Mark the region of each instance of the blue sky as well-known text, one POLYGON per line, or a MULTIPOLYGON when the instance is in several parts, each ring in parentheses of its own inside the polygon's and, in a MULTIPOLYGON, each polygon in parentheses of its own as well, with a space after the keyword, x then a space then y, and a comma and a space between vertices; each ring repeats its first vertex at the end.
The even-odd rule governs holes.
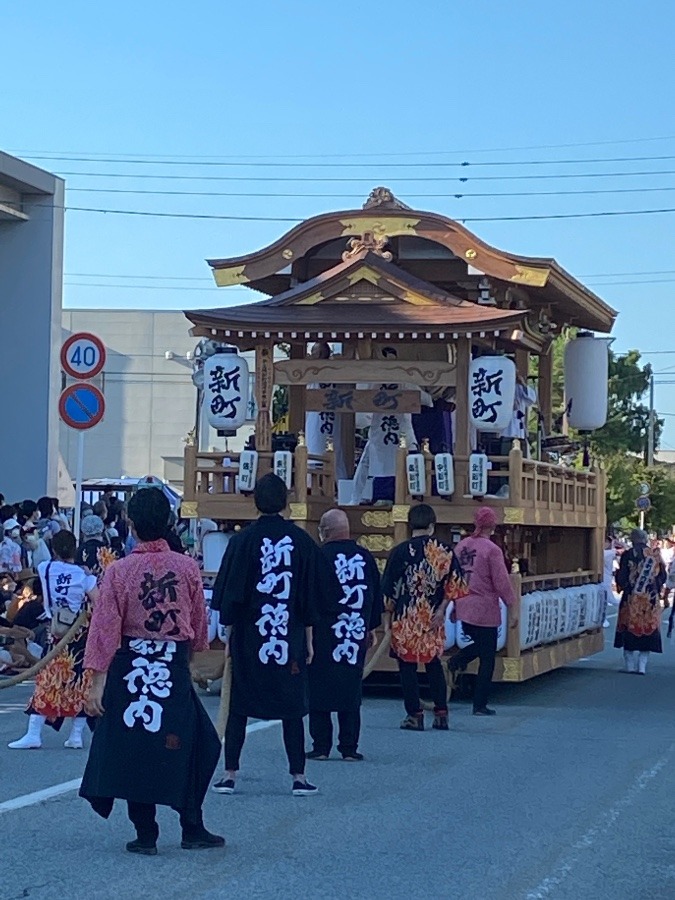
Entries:
MULTIPOLYGON (((3 71, 0 98, 0 147, 68 176, 65 305, 81 307, 192 308, 242 302, 246 290, 212 288, 204 258, 249 252, 277 238, 292 223, 140 216, 77 211, 73 208, 299 219, 331 209, 359 206, 373 185, 385 184, 409 204, 465 219, 675 208, 675 81, 671 49, 675 12, 667 1, 607 3, 488 0, 347 5, 300 2, 217 3, 121 2, 106 7, 76 0, 58 4, 36 0, 2 10, 3 71), (90 192, 94 189, 287 194, 291 197, 196 196, 90 192), (601 190, 611 193, 494 197, 500 193, 601 190), (247 180, 196 180, 203 175, 247 180), (79 156, 85 159, 42 159, 38 156, 79 156), (463 168, 432 164, 464 162, 473 164, 463 168), (493 196, 453 198, 459 192, 493 196)), ((466 222, 483 239, 515 253, 554 256, 619 310, 615 348, 663 352, 649 357, 658 372, 675 368, 673 213, 613 217, 466 222)), ((664 446, 675 448, 675 385, 657 384, 657 405, 667 422, 664 446)))

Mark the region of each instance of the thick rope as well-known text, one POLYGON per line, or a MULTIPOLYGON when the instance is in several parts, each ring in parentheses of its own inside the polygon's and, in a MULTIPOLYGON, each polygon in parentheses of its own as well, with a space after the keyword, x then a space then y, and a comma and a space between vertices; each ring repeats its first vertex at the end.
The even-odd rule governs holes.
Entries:
POLYGON ((365 666, 362 678, 366 679, 371 673, 376 665, 382 657, 389 649, 391 641, 391 632, 389 629, 384 635, 379 645, 376 649, 367 665, 365 666))
POLYGON ((9 688, 32 678, 40 672, 68 646, 75 638, 82 627, 88 624, 90 613, 88 609, 81 613, 67 632, 49 652, 34 665, 9 678, 0 680, 0 689, 9 688))
POLYGON ((219 709, 216 730, 221 741, 223 741, 227 722, 229 715, 232 679, 232 663, 231 658, 229 655, 225 662, 224 670, 221 689, 219 709))

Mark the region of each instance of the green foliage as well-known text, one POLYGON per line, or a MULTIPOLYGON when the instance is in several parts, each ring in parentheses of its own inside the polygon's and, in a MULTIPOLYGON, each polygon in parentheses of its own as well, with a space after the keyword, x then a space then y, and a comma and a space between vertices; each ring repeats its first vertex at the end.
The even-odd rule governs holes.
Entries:
POLYGON ((675 523, 675 480, 666 467, 648 468, 642 460, 633 456, 615 454, 607 460, 606 466, 608 478, 607 503, 607 524, 632 527, 640 520, 635 504, 641 482, 648 483, 651 488, 650 498, 652 506, 645 516, 645 523, 650 529, 660 532, 669 532, 675 523))

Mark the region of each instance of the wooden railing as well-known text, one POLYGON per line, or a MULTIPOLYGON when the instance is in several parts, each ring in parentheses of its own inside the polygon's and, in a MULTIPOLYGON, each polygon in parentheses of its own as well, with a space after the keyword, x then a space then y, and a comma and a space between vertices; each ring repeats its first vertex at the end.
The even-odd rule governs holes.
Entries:
MULTIPOLYGON (((508 456, 488 456, 492 465, 488 481, 501 486, 508 485, 508 491, 489 496, 489 501, 511 507, 565 513, 591 514, 595 516, 601 514, 605 500, 604 473, 598 470, 579 470, 531 459, 524 457, 518 441, 514 441, 514 446, 508 456)), ((452 500, 456 503, 469 496, 468 483, 469 458, 455 457, 455 490, 452 500)), ((409 494, 405 467, 407 450, 401 449, 399 453, 396 484, 396 503, 409 504, 415 499, 409 494)), ((424 449, 426 482, 426 492, 423 499, 431 503, 437 495, 433 489, 434 459, 429 451, 424 449)))
MULTIPOLYGON (((185 452, 184 501, 199 501, 200 497, 239 494, 238 481, 241 454, 232 452, 211 452, 199 451, 193 446, 187 446, 185 452)), ((298 446, 293 455, 291 493, 294 502, 306 502, 309 497, 325 497, 332 502, 335 496, 334 454, 331 450, 323 456, 307 453, 307 446, 298 446)), ((272 471, 274 466, 274 452, 262 452, 258 453, 258 478, 272 471)))

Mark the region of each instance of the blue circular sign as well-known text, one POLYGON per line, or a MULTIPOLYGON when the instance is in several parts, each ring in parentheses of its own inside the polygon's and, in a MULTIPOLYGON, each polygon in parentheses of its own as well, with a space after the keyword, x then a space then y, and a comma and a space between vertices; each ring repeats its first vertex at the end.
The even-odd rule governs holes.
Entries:
POLYGON ((103 417, 105 409, 105 400, 100 390, 91 384, 74 384, 65 389, 59 400, 59 412, 61 418, 69 427, 80 430, 88 429, 98 424, 103 417))
POLYGON ((648 511, 651 507, 651 499, 647 496, 640 496, 636 501, 636 505, 637 509, 643 512, 648 511))

